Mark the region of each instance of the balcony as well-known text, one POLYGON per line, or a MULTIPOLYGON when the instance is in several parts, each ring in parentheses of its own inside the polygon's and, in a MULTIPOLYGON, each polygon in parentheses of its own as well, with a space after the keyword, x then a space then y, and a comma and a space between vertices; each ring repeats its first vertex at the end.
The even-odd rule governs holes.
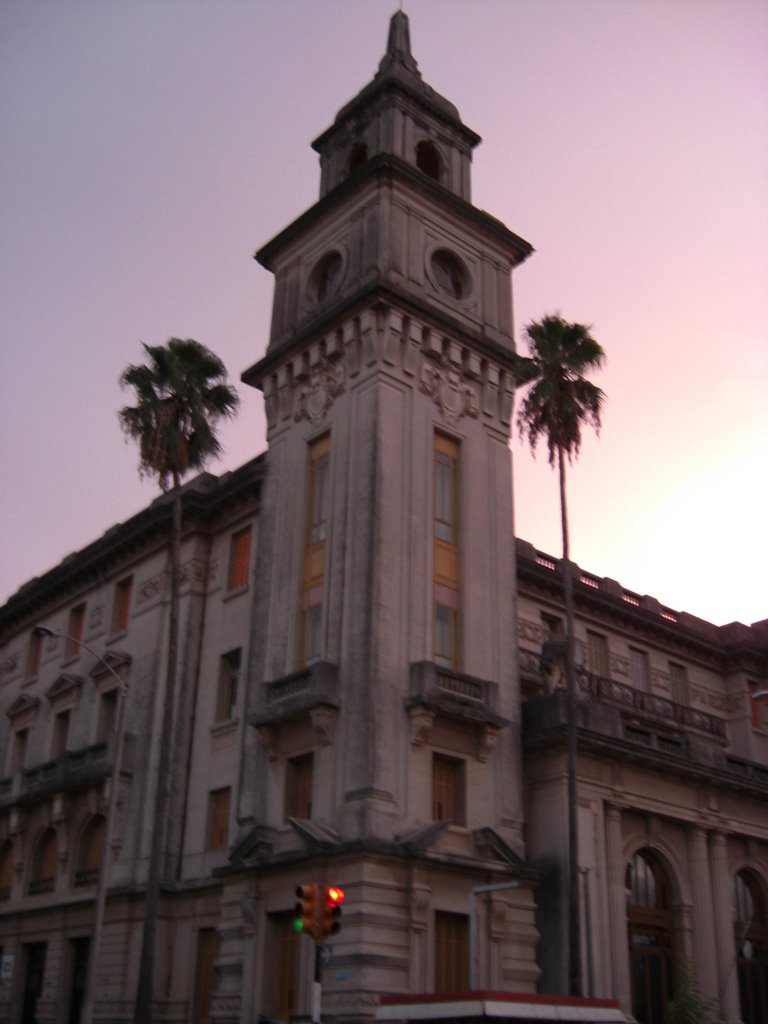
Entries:
POLYGON ((478 739, 477 760, 485 761, 494 747, 499 731, 508 722, 498 714, 498 684, 426 662, 411 664, 409 693, 404 704, 411 720, 411 739, 414 744, 424 743, 437 717, 475 727, 478 739))
POLYGON ((676 730, 694 731, 725 745, 728 741, 725 720, 688 706, 678 704, 668 699, 592 673, 580 672, 578 679, 580 695, 612 705, 643 720, 676 730))
POLYGON ((258 711, 249 718, 249 723, 257 729, 270 761, 276 759, 279 730, 289 722, 308 717, 320 744, 327 745, 333 741, 335 724, 340 704, 337 665, 325 662, 319 662, 276 680, 264 683, 260 689, 258 711))
MULTIPOLYGON (((12 778, 0 780, 0 810, 14 805, 26 807, 40 803, 57 794, 71 794, 99 785, 111 774, 114 763, 114 736, 109 741, 65 752, 55 759, 21 771, 12 778)), ((135 738, 133 734, 126 734, 123 758, 123 774, 130 777, 133 773, 135 738)))
MULTIPOLYGON (((646 764, 654 770, 753 794, 768 794, 768 767, 731 756, 727 749, 729 740, 725 721, 701 711, 602 677, 579 672, 577 686, 577 721, 579 749, 614 760, 646 764)), ((534 697, 523 703, 523 740, 528 754, 566 744, 567 698, 565 689, 559 688, 548 694, 534 697)))

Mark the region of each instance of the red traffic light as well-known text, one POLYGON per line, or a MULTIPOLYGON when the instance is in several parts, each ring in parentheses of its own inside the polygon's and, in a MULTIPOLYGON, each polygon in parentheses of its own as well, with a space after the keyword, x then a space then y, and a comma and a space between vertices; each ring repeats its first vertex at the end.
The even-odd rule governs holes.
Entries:
POLYGON ((337 934, 341 927, 342 909, 340 905, 345 897, 344 890, 336 886, 323 886, 319 934, 322 940, 333 934, 337 934))

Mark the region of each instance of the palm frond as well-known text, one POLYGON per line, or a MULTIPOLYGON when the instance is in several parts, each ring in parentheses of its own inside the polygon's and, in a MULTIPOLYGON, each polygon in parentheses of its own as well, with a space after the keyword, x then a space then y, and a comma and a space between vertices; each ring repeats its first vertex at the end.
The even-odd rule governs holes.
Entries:
POLYGON ((226 382, 226 369, 219 357, 195 340, 171 338, 164 346, 143 345, 148 363, 129 365, 120 377, 121 387, 133 389, 136 405, 123 407, 118 414, 121 426, 127 436, 139 443, 139 470, 142 475, 156 476, 164 491, 175 478, 182 478, 188 471, 201 469, 209 458, 219 455, 222 449, 214 428, 219 420, 233 416, 239 405, 239 398, 234 388, 226 382))

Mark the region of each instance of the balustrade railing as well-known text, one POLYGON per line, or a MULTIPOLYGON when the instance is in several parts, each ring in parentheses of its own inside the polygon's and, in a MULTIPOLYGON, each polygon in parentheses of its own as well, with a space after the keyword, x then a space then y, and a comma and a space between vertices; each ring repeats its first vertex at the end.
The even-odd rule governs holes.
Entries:
POLYGON ((579 687, 583 695, 613 704, 619 707, 667 724, 676 727, 696 730, 722 742, 727 741, 726 724, 722 719, 686 705, 682 705, 660 695, 641 690, 605 677, 586 672, 579 672, 579 687))

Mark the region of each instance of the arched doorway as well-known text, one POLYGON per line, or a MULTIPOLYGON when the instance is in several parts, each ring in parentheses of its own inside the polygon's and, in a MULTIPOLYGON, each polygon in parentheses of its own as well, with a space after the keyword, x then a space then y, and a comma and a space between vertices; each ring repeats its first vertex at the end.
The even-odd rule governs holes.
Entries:
POLYGON ((673 925, 671 905, 671 888, 667 874, 658 858, 649 850, 641 850, 634 855, 627 867, 627 887, 629 894, 628 917, 628 931, 631 972, 633 1013, 639 1024, 666 1024, 670 1019, 670 1002, 672 995, 673 957, 673 925))
POLYGON ((766 911, 766 901, 756 878, 749 871, 740 871, 735 878, 734 889, 734 922, 737 956, 741 1019, 744 1024, 763 1024, 768 1018, 768 915, 766 911))

